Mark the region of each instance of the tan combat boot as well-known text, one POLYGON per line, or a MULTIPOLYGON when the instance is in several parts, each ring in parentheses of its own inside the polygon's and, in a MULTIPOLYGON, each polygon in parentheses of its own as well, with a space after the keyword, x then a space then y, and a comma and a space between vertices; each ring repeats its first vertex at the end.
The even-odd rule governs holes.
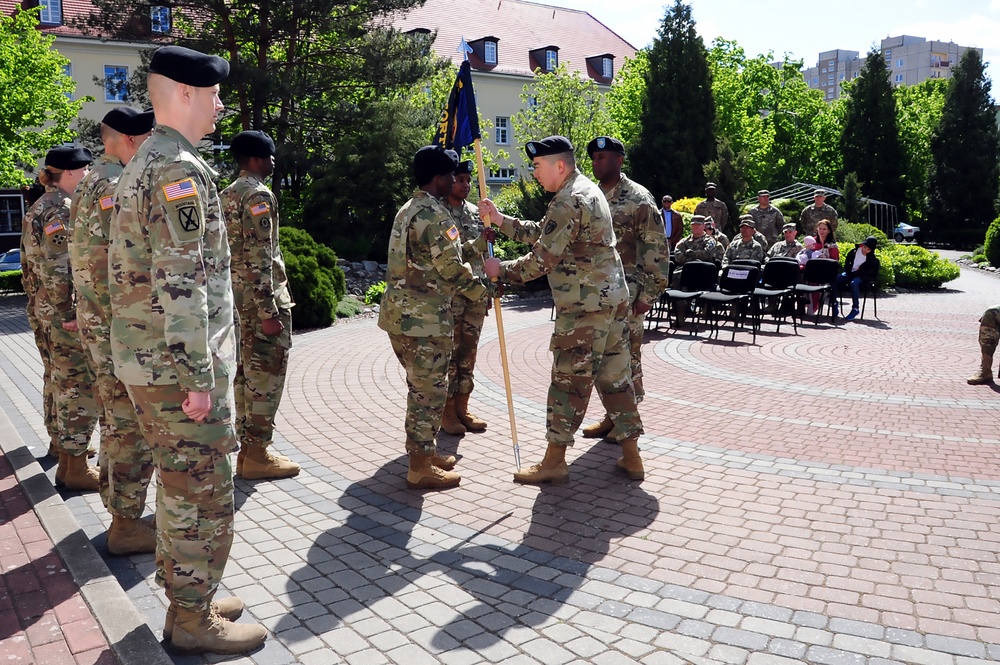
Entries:
MULTIPOLYGON (((237 475, 242 478, 248 480, 281 479, 296 476, 300 471, 300 466, 288 458, 284 456, 269 452, 264 446, 244 446, 246 451, 242 463, 237 457, 237 475)), ((244 454, 242 449, 240 454, 244 454)))
POLYGON ((267 636, 267 630, 259 624, 237 624, 223 618, 217 613, 210 610, 191 610, 178 607, 176 619, 171 635, 171 643, 176 650, 183 654, 196 654, 208 652, 223 654, 239 654, 254 650, 262 645, 267 636))
POLYGON ((468 432, 478 433, 485 432, 488 426, 487 422, 469 412, 468 407, 469 401, 471 394, 457 394, 455 397, 455 410, 458 419, 468 432))
POLYGON ((61 457, 56 473, 57 485, 60 484, 59 477, 63 478, 61 482, 68 490, 84 492, 98 491, 100 486, 99 473, 97 468, 88 464, 86 455, 72 456, 65 452, 65 457, 61 457))
POLYGON ((455 396, 449 396, 442 416, 441 429, 451 435, 463 435, 468 431, 459 419, 456 410, 455 396))
POLYGON ((617 460, 617 468, 623 471, 630 480, 644 480, 644 469, 638 448, 638 435, 636 435, 621 441, 623 456, 617 460))
POLYGON ((604 438, 612 432, 614 425, 609 415, 605 414, 603 420, 599 422, 586 427, 581 430, 582 436, 585 438, 604 438))
POLYGON ((433 464, 434 455, 414 452, 409 454, 409 467, 406 477, 406 484, 409 489, 445 489, 455 487, 459 485, 461 478, 460 474, 446 470, 433 464))
POLYGON ((992 362, 993 364, 993 353, 989 353, 985 350, 982 350, 981 367, 977 373, 967 379, 968 385, 981 385, 993 383, 992 362))
MULTIPOLYGON (((217 614, 223 619, 232 622, 237 620, 242 616, 244 609, 244 603, 238 597, 232 596, 211 601, 211 611, 217 614)), ((166 615, 166 619, 163 631, 163 639, 169 643, 172 639, 173 632, 177 617, 177 606, 172 602, 168 607, 166 615)))
POLYGON ((58 461, 55 476, 55 483, 56 487, 64 486, 66 470, 66 463, 65 459, 68 455, 60 450, 57 454, 58 461))
POLYGON ((150 553, 155 552, 156 544, 156 536, 155 527, 149 522, 136 518, 128 518, 112 514, 112 523, 107 534, 107 548, 112 555, 121 556, 142 553, 150 553))
POLYGON ((567 482, 569 475, 565 459, 566 445, 549 444, 542 462, 530 467, 525 471, 514 473, 514 481, 523 484, 540 484, 544 483, 561 484, 567 482))

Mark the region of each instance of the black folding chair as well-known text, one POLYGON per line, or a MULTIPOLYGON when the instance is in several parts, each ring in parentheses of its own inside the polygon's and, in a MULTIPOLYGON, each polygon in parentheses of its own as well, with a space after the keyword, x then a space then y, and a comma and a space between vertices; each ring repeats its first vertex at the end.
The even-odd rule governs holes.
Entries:
POLYGON ((704 313, 707 320, 711 319, 712 327, 709 337, 714 333, 717 339, 719 328, 719 311, 726 309, 733 326, 733 339, 734 342, 737 326, 743 327, 748 311, 751 318, 751 330, 755 344, 758 325, 757 314, 752 306, 753 291, 757 287, 760 277, 760 270, 754 266, 730 265, 723 269, 719 282, 719 291, 703 292, 695 301, 704 306, 704 313))
POLYGON ((731 262, 727 265, 736 265, 751 266, 761 268, 761 262, 757 260, 753 259, 736 259, 731 262))
POLYGON ((788 316, 791 316, 794 330, 797 335, 795 287, 801 272, 797 260, 779 260, 777 256, 764 265, 760 286, 754 289, 753 295, 754 307, 760 318, 770 308, 778 332, 788 316))
MULTIPOLYGON (((654 302, 649 313, 646 315, 646 325, 647 331, 654 329, 654 323, 657 331, 660 323, 665 319, 669 321, 668 305, 665 293, 660 295, 654 302)), ((666 276, 668 285, 671 283, 675 266, 674 262, 671 258, 667 260, 664 272, 666 276)))
MULTIPOLYGON (((877 306, 879 290, 877 286, 877 276, 876 280, 864 281, 860 286, 861 302, 861 312, 859 318, 864 319, 864 315, 868 299, 871 297, 873 304, 874 318, 878 320, 877 306)), ((843 303, 844 291, 840 290, 837 295, 841 311, 844 310, 843 303)), ((876 268, 876 277, 880 268, 880 260, 875 256, 876 268)))
MULTIPOLYGON (((690 261, 681 266, 681 270, 678 289, 668 289, 660 298, 665 300, 668 322, 672 311, 674 315, 674 328, 679 327, 678 317, 676 307, 679 302, 689 303, 705 292, 712 291, 717 287, 718 279, 718 269, 714 263, 701 261, 690 261)), ((696 318, 695 330, 697 334, 698 327, 696 318)))
POLYGON ((794 289, 796 294, 811 298, 813 294, 819 294, 820 299, 816 314, 816 322, 818 325, 824 306, 829 307, 831 316, 831 323, 836 323, 836 318, 834 314, 834 300, 832 296, 840 269, 839 261, 827 258, 815 258, 806 262, 801 278, 801 283, 797 284, 794 289))

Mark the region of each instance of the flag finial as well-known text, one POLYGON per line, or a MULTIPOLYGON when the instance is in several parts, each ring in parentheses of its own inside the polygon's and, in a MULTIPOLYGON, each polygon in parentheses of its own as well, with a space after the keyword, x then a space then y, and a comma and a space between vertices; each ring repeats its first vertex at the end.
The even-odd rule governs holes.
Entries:
POLYGON ((468 44, 463 35, 460 42, 457 52, 462 53, 463 55, 463 60, 468 60, 468 54, 474 52, 473 48, 468 44))

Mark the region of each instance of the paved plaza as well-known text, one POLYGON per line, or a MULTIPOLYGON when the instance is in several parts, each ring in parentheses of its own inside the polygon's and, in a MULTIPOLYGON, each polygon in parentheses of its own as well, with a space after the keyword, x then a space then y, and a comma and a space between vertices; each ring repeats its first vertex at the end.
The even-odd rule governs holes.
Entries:
MULTIPOLYGON (((44 454, 39 361, 23 313, 23 298, 0 298, 0 497, 0 663, 158 665, 227 662, 261 665, 543 663, 744 664, 969 665, 1000 660, 1000 388, 964 383, 979 363, 977 316, 1000 300, 1000 280, 964 269, 960 279, 933 293, 901 293, 879 300, 879 317, 837 325, 765 327, 753 346, 747 332, 710 341, 685 333, 650 332, 644 346, 644 483, 632 483, 614 471, 618 446, 580 439, 569 454, 571 481, 564 486, 517 486, 494 317, 486 320, 472 408, 490 422, 488 433, 440 437, 440 449, 460 456, 461 487, 441 493, 406 490, 402 427, 406 384, 387 339, 370 317, 296 335, 275 448, 303 465, 299 477, 276 482, 237 482, 236 540, 221 591, 247 602, 246 619, 262 621, 272 633, 262 650, 242 657, 176 657, 159 646, 166 600, 153 581, 153 556, 108 557, 103 536, 110 520, 95 494, 57 493, 51 486, 55 466, 44 454)), ((550 301, 525 299, 503 310, 523 466, 539 461, 544 449, 545 398, 549 377, 550 301)), ((587 423, 603 415, 595 396, 587 423)))

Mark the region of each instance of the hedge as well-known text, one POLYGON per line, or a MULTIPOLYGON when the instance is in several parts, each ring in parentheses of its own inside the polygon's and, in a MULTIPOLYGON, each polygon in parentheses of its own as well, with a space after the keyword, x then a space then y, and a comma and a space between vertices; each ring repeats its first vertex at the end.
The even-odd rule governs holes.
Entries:
POLYGON ((0 292, 7 293, 21 293, 24 291, 21 277, 21 270, 14 270, 0 272, 0 292))
POLYGON ((286 266, 286 272, 295 305, 293 312, 293 320, 296 329, 305 329, 326 327, 332 324, 336 316, 337 305, 346 293, 346 280, 343 271, 337 264, 337 257, 333 250, 317 242, 304 230, 285 226, 280 229, 280 243, 286 266))

